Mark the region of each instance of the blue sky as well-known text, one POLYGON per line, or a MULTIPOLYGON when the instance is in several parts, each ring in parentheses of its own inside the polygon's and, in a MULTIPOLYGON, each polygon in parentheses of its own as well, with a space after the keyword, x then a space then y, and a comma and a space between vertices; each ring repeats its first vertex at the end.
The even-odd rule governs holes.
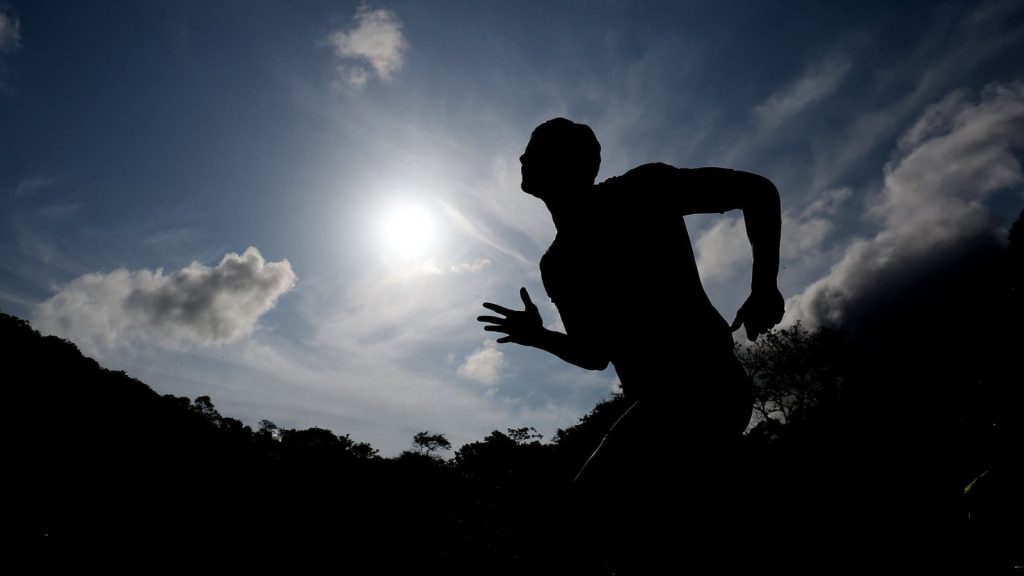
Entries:
MULTIPOLYGON (((39 330, 69 338, 108 367, 126 370, 163 393, 210 396, 222 412, 252 424, 265 417, 287 427, 324 426, 395 454, 420 430, 443 431, 457 445, 505 427, 534 426, 547 437, 575 420, 615 387, 614 371, 586 373, 529 349, 493 343, 474 320, 484 300, 514 305, 520 285, 529 287, 550 326, 558 327, 557 314, 544 297, 536 264, 555 232, 542 203, 518 191, 518 158, 534 126, 556 115, 591 124, 604 146, 600 180, 653 160, 681 166, 724 166, 762 173, 779 186, 785 211, 780 286, 787 298, 787 322, 845 321, 875 287, 921 262, 940 262, 952 247, 1002 233, 1024 207, 1024 59, 1024 6, 1017 2, 301 2, 0 2, 0 309, 30 319, 39 330)), ((749 283, 749 251, 739 214, 687 219, 707 291, 730 320, 749 283)), ((648 303, 636 303, 638 313, 657 313, 648 303)))

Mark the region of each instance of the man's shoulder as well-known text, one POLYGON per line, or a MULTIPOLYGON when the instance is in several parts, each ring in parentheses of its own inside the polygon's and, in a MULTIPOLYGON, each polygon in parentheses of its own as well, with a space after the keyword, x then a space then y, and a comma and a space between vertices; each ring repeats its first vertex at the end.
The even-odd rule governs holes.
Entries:
POLYGON ((655 186, 659 184, 673 182, 681 178, 685 178, 689 170, 663 163, 658 162, 645 164, 636 167, 619 176, 611 177, 598 185, 612 187, 625 186, 655 186))
POLYGON ((687 186, 688 178, 690 170, 676 167, 663 163, 649 163, 634 168, 619 176, 612 177, 596 185, 599 194, 609 200, 617 203, 622 201, 624 197, 629 199, 629 204, 644 198, 644 204, 664 198, 669 191, 676 191, 687 186))

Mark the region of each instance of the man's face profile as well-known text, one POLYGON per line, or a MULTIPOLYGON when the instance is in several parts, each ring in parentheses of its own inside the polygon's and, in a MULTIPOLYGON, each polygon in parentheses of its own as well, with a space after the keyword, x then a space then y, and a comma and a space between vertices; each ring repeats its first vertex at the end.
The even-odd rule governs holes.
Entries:
POLYGON ((551 136, 543 134, 539 135, 535 133, 532 137, 520 159, 521 165, 521 189, 525 192, 539 198, 544 199, 552 193, 568 188, 575 188, 580 179, 575 170, 570 160, 566 159, 566 151, 559 149, 559 145, 572 145, 568 142, 553 142, 551 136))
POLYGON ((536 144, 536 137, 532 137, 520 159, 521 167, 521 190, 537 197, 543 197, 541 192, 544 182, 551 182, 551 155, 536 144))

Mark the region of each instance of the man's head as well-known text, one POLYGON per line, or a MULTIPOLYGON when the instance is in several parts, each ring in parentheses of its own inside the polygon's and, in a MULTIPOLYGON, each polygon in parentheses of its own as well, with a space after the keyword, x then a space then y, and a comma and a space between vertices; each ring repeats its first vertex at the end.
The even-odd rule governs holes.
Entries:
POLYGON ((543 199, 549 194, 567 188, 578 188, 592 185, 597 175, 600 164, 600 145, 592 129, 588 125, 575 123, 564 118, 555 118, 540 125, 533 132, 525 152, 520 158, 522 166, 522 190, 543 199))

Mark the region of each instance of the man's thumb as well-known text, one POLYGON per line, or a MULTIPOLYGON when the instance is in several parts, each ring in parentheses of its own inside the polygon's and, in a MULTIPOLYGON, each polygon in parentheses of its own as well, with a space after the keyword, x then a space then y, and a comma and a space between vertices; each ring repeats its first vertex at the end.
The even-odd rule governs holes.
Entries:
POLYGON ((535 308, 536 306, 532 301, 525 287, 520 288, 520 295, 522 300, 524 304, 528 309, 532 307, 535 308))

